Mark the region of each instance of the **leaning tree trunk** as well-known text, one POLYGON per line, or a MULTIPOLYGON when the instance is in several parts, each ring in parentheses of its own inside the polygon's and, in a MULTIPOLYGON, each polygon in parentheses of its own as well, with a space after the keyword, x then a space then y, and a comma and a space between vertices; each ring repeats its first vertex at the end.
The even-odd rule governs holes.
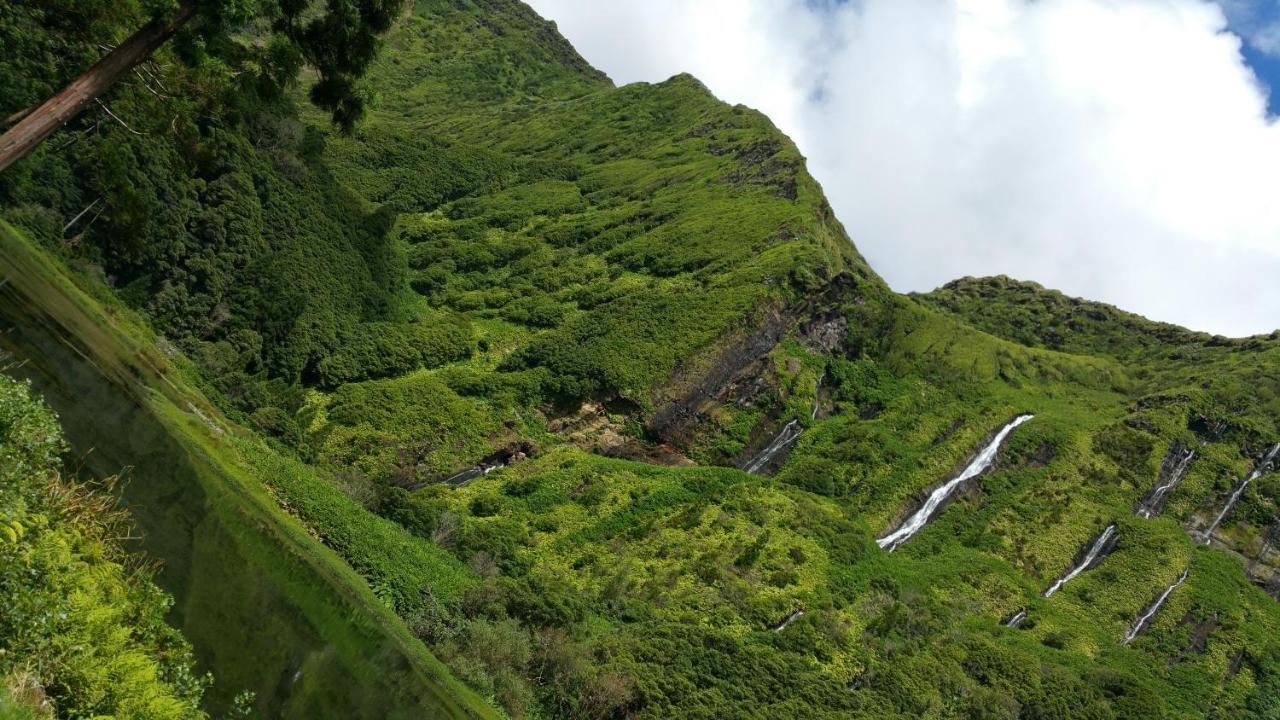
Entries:
POLYGON ((102 94, 121 77, 146 58, 195 15, 197 0, 182 0, 175 15, 167 20, 156 20, 143 27, 74 81, 20 119, 0 137, 0 172, 24 156, 48 136, 79 113, 84 106, 102 94))

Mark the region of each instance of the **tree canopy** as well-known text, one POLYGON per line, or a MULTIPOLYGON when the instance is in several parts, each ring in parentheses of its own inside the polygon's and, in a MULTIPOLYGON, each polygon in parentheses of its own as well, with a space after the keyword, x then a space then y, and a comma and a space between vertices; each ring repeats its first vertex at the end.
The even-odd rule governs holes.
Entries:
MULTIPOLYGON (((4 119, 5 132, 0 137, 0 171, 10 166, 94 102, 120 80, 176 34, 182 33, 179 56, 193 65, 210 64, 220 67, 258 92, 273 95, 292 81, 305 64, 313 68, 317 76, 310 93, 311 101, 331 114, 333 122, 348 132, 364 114, 366 104, 357 82, 376 54, 379 35, 389 29, 403 0, 183 0, 164 2, 141 0, 121 8, 98 2, 0 5, 13 13, 12 25, 35 18, 69 28, 58 44, 74 45, 76 39, 91 40, 97 28, 129 14, 143 20, 142 25, 115 47, 97 43, 87 48, 70 48, 74 57, 85 60, 102 50, 106 54, 51 96, 25 99, 38 105, 17 105, 4 119)), ((39 87, 38 61, 31 69, 39 87)))

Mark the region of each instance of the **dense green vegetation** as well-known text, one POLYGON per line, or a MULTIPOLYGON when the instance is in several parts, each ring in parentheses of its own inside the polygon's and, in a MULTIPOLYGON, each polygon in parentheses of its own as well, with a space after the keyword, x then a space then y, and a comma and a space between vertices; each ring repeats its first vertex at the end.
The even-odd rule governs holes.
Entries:
POLYGON ((466 582, 467 572, 437 549, 424 546, 387 521, 360 514, 359 506, 315 472, 287 474, 298 467, 232 425, 191 384, 191 367, 92 278, 72 274, 11 227, 0 223, 0 273, 6 280, 0 295, 0 314, 6 321, 0 347, 13 360, 9 371, 30 378, 57 411, 81 473, 94 478, 125 470, 126 480, 116 485, 141 535, 140 549, 162 563, 154 581, 176 598, 167 619, 191 641, 198 672, 213 671, 219 681, 203 695, 209 711, 217 717, 232 709, 245 691, 252 693, 252 710, 260 716, 309 718, 327 714, 352 717, 490 717, 493 713, 415 640, 390 609, 406 577, 444 588, 466 582), (323 547, 317 526, 330 534, 334 550, 323 547), (307 511, 309 526, 285 515, 307 511))
POLYGON ((914 296, 925 304, 954 313, 980 329, 1031 347, 1041 347, 1073 353, 1129 359, 1186 345, 1227 344, 1227 339, 1190 331, 1170 324, 1153 322, 1102 303, 1073 298, 1030 282, 1022 282, 1001 276, 988 278, 964 278, 953 281, 929 293, 914 296))
POLYGON ((61 456, 65 447, 55 416, 34 397, 27 385, 0 375, 0 607, 0 714, 4 717, 111 717, 149 719, 204 718, 198 706, 208 680, 196 674, 190 646, 163 618, 173 600, 152 583, 142 559, 128 554, 117 539, 127 534, 128 518, 115 509, 111 495, 77 486, 63 476, 61 456))
MULTIPOLYGON (((212 464, 196 480, 229 530, 195 552, 174 541, 184 530, 142 513, 146 542, 180 590, 226 585, 248 605, 260 590, 216 554, 256 536, 238 514, 245 497, 312 564, 307 577, 290 575, 271 549, 240 550, 285 590, 264 616, 257 667, 229 648, 216 609, 183 592, 173 614, 219 682, 259 689, 258 710, 379 715, 414 704, 372 699, 379 672, 358 659, 397 653, 414 669, 396 681, 452 711, 515 717, 1250 718, 1273 718, 1280 679, 1280 604, 1263 590, 1280 563, 1280 481, 1269 475, 1252 484, 1206 548, 1197 536, 1280 431, 1280 343, 1273 337, 1226 341, 1003 278, 957 281, 922 297, 895 296, 856 253, 793 144, 756 111, 722 104, 692 77, 616 88, 528 8, 513 0, 419 0, 391 31, 367 74, 370 116, 348 137, 294 92, 256 93, 228 73, 163 52, 147 70, 174 91, 164 98, 130 81, 106 100, 141 136, 91 111, 0 178, 0 211, 41 249, 14 233, 9 243, 74 266, 89 318, 144 316, 157 335, 139 329, 126 346, 146 361, 118 364, 123 351, 89 319, 67 329, 137 399, 164 394, 165 435, 212 464), (992 472, 969 484, 916 536, 892 554, 875 544, 1013 416, 1035 414, 1008 439, 992 472), (1133 514, 1175 447, 1196 449, 1195 460, 1157 518, 1133 514), (1112 522, 1119 532, 1113 552, 1048 599, 1041 592, 1071 566, 1080 550, 1112 522), (278 681, 300 666, 279 644, 334 647, 359 681, 334 682, 343 665, 307 665, 296 687, 278 681), (758 476, 740 468, 791 421, 804 432, 758 476), (1186 568, 1189 576, 1132 644, 1121 643, 1132 622, 1186 568), (317 630, 302 640, 290 620, 300 611, 317 630), (343 599, 307 595, 317 577, 343 599), (1022 608, 1028 619, 1015 629, 1000 622, 1022 608)), ((43 47, 111 41, 130 18, 44 26, 29 9, 0 22, 0 39, 22 39, 13 73, 0 76, 0 113, 75 72, 74 61, 29 71, 43 47)), ((125 447, 104 462, 162 464, 125 447)), ((257 28, 247 25, 233 41, 253 48, 257 28)), ((59 363, 41 375, 56 390, 59 363)))

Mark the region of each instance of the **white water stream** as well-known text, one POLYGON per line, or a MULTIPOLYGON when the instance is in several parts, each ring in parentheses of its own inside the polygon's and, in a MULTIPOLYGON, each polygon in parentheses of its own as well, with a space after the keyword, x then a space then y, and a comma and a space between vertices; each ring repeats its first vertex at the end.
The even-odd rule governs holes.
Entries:
POLYGON ((1094 540, 1082 561, 1059 579, 1045 591, 1044 597, 1049 597, 1071 580, 1090 568, 1098 559, 1106 549, 1109 543, 1116 533, 1116 525, 1112 523, 1094 540))
POLYGON ((1025 608, 1019 610, 1003 623, 1005 627, 1014 628, 1018 628, 1027 617, 1027 611, 1025 608))
POLYGON ((756 473, 766 467, 773 458, 797 439, 804 429, 799 426, 798 421, 793 419, 787 422, 764 449, 741 468, 750 473, 756 473))
POLYGON ((790 624, 801 617, 805 614, 803 610, 796 610, 789 615, 778 625, 773 628, 773 632, 780 632, 786 628, 790 624))
POLYGON ((1280 443, 1276 443, 1258 465, 1233 492, 1224 507, 1207 529, 1203 532, 1203 542, 1207 545, 1211 542, 1212 534, 1223 520, 1231 511, 1249 484, 1265 473, 1271 470, 1276 456, 1280 451, 1280 443))
POLYGON ((891 552, 909 539, 927 524, 934 514, 962 483, 985 472, 994 462, 1001 444, 1016 427, 1031 419, 1032 415, 1028 414, 1019 416, 1004 426, 959 475, 935 489, 919 509, 893 531, 876 541, 879 546, 891 552))
POLYGON ((499 461, 489 465, 481 464, 467 468, 440 481, 441 484, 446 484, 458 488, 465 486, 477 478, 485 476, 494 471, 505 467, 505 463, 499 461))
POLYGON ((1122 643, 1127 645, 1143 631, 1174 590, 1186 581, 1189 573, 1189 569, 1183 571, 1179 578, 1162 592, 1152 604, 1148 606, 1126 633, 1122 643))
POLYGON ((1141 502, 1137 511, 1137 515, 1144 518, 1150 519, 1159 511, 1168 495, 1182 480, 1195 456, 1195 451, 1187 448, 1184 453, 1168 476, 1164 483, 1158 485, 1150 491, 1145 499, 1141 502))

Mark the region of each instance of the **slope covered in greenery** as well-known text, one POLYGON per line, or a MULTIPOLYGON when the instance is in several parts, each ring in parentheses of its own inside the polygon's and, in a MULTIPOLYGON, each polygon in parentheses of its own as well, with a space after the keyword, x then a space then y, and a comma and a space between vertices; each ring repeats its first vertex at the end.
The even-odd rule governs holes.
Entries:
POLYGON ((273 717, 358 716, 415 718, 424 712, 455 717, 490 717, 491 712, 452 677, 393 616, 394 592, 422 604, 424 585, 445 593, 465 587, 470 573, 438 549, 416 542, 394 524, 353 512, 357 506, 315 473, 278 454, 225 419, 190 382, 191 368, 92 278, 75 275, 8 225, 0 223, 0 315, 4 320, 0 343, 10 372, 30 380, 58 413, 76 469, 88 478, 125 477, 116 487, 136 529, 129 534, 141 551, 161 565, 154 581, 175 597, 167 618, 192 644, 197 673, 214 672, 218 682, 204 692, 205 705, 213 715, 223 715, 247 692, 257 715, 273 717), (307 526, 290 516, 303 512, 312 520, 307 526))
POLYGON ((1190 331, 1171 324, 1154 322, 1106 304, 1070 297, 1032 282, 1019 281, 1000 276, 984 278, 964 278, 953 281, 929 293, 912 295, 926 305, 955 314, 973 326, 1021 344, 1079 354, 1100 355, 1126 360, 1190 345, 1229 344, 1225 338, 1190 331))
POLYGON ((151 583, 137 556, 129 556, 116 538, 127 531, 127 519, 115 510, 110 496, 73 486, 63 475, 60 454, 66 449, 56 418, 31 392, 27 385, 0 375, 0 603, 5 608, 0 620, 0 718, 23 718, 108 716, 165 719, 196 719, 206 717, 197 707, 208 680, 196 674, 189 644, 163 620, 172 599, 151 583))
MULTIPOLYGON (((410 668, 388 683, 419 701, 517 717, 1270 718, 1280 695, 1280 480, 1265 473, 1247 486, 1205 544, 1202 535, 1280 434, 1280 343, 1213 338, 1007 279, 961 280, 921 297, 895 296, 858 255, 791 142, 758 112, 721 103, 691 76, 618 88, 586 64, 551 26, 515 0, 418 0, 389 34, 367 81, 372 114, 348 137, 296 97, 265 97, 213 64, 163 51, 146 76, 117 88, 105 102, 143 136, 92 110, 0 178, 0 208, 23 232, 6 234, 13 250, 61 257, 112 318, 140 310, 155 332, 127 347, 163 368, 90 394, 56 393, 72 362, 56 342, 22 346, 54 402, 86 412, 183 384, 182 394, 161 412, 170 434, 218 461, 205 492, 227 485, 284 511, 316 574, 277 579, 310 622, 299 632, 287 602, 252 616, 307 647, 332 646, 342 660, 293 678, 297 656, 266 650, 274 634, 242 656, 227 649, 225 612, 199 591, 222 583, 247 607, 259 596, 232 564, 186 548, 192 529, 146 516, 148 496, 126 492, 179 604, 173 615, 220 681, 259 689, 259 711, 378 716, 377 670, 359 659, 403 657, 410 668), (963 486, 922 531, 892 553, 875 543, 971 460, 1004 423, 1026 413, 985 474, 963 486), (1049 597, 1043 594, 1110 525, 1118 538, 1109 553, 1049 597), (306 602, 318 575, 344 599, 338 613, 306 602), (1153 487, 1177 479, 1149 518, 1139 514, 1153 487), (1135 621, 1187 571, 1136 635, 1135 621), (322 669, 357 666, 348 683, 322 669), (781 451, 741 471, 769 445, 781 451)), ((50 26, 28 7, 0 29, 30 49, 118 36, 130 16, 50 26)), ((63 411, 73 443, 107 447, 101 466, 164 464, 63 411)), ((62 326, 108 368, 117 354, 90 322, 62 326)), ((0 113, 32 101, 41 88, 5 77, 0 113)), ((71 19, 88 6, 67 2, 42 11, 71 19)), ((50 84, 74 70, 71 63, 39 70, 50 84)))

